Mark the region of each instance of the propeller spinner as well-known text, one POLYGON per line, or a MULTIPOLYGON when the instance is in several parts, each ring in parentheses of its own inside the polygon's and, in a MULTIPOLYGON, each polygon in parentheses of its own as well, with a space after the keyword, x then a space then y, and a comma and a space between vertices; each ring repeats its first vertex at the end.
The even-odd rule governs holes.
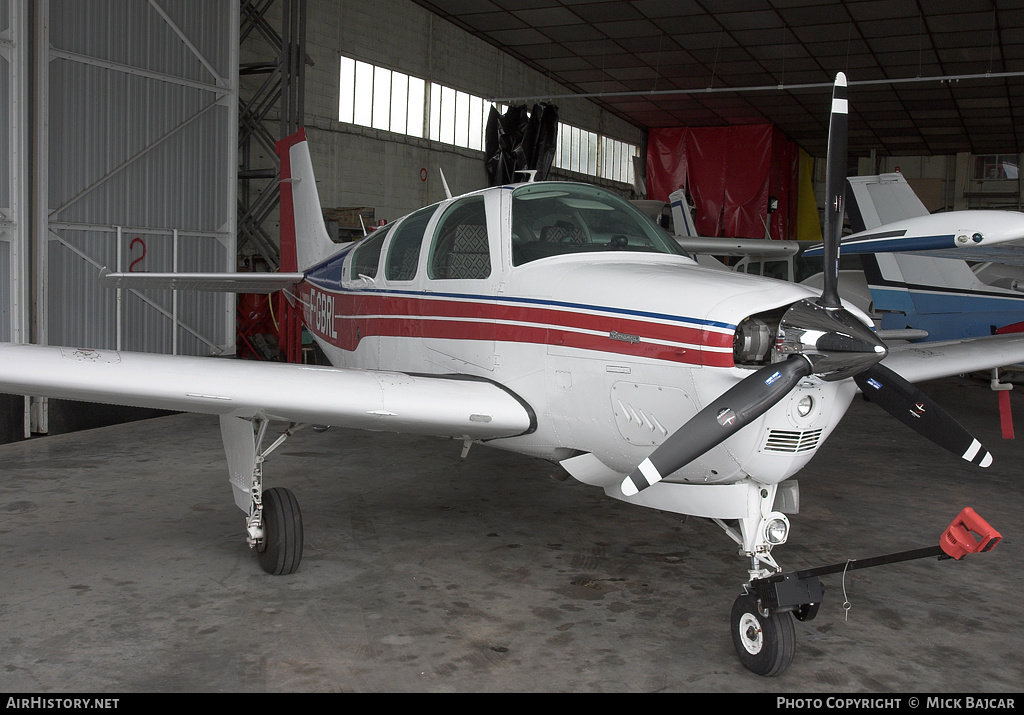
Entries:
POLYGON ((841 307, 838 288, 840 239, 845 199, 848 118, 847 85, 844 73, 836 75, 830 120, 826 181, 827 202, 823 230, 825 264, 822 295, 815 301, 803 300, 793 304, 781 319, 775 338, 775 362, 757 370, 718 397, 676 431, 622 481, 621 491, 629 497, 672 474, 755 420, 788 395, 803 378, 813 375, 828 382, 853 377, 867 398, 933 441, 979 466, 989 466, 992 456, 956 421, 895 372, 879 364, 888 352, 886 346, 864 322, 841 307))

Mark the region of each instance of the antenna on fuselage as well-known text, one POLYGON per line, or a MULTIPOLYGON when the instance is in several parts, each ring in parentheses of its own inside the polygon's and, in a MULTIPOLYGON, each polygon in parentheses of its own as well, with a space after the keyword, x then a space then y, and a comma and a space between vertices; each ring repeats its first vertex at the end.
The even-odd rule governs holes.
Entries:
POLYGON ((537 174, 537 170, 517 170, 513 173, 518 174, 524 174, 528 176, 526 183, 533 183, 537 174))
POLYGON ((447 183, 443 170, 439 168, 439 171, 447 200, 452 198, 452 194, 447 183))

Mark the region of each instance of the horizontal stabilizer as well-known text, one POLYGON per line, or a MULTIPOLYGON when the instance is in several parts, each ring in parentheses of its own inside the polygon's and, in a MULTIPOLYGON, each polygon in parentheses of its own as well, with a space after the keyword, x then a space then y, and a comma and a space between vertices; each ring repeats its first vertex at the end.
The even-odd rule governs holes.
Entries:
POLYGON ((106 287, 112 288, 187 290, 214 292, 243 293, 270 293, 292 287, 303 281, 304 273, 272 273, 262 272, 240 273, 113 273, 104 268, 100 275, 100 284, 106 287))

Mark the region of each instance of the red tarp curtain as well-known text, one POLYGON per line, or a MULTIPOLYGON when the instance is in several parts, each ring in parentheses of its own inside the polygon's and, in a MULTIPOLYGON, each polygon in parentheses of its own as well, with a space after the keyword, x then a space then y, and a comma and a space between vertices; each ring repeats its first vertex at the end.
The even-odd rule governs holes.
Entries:
POLYGON ((647 187, 649 199, 669 201, 669 194, 680 188, 687 187, 695 206, 695 225, 699 235, 756 238, 765 238, 767 221, 772 238, 788 238, 795 229, 798 168, 798 148, 770 124, 722 127, 650 129, 647 157, 647 187), (778 211, 768 214, 769 196, 778 200, 778 211))

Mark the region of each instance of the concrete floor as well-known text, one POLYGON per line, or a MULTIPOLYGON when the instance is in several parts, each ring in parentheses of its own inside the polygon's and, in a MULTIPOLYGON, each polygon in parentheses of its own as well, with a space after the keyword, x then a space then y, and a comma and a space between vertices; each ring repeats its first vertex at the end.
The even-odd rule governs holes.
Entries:
MULTIPOLYGON (((857 401, 839 429, 800 477, 802 504, 790 543, 775 552, 782 566, 792 570, 930 545, 963 506, 972 506, 1005 536, 995 551, 959 562, 924 560, 849 573, 845 585, 851 609, 844 613, 842 576, 825 576, 826 600, 816 620, 797 624, 797 657, 786 675, 769 680, 748 673, 735 656, 728 629, 729 611, 747 566, 715 524, 625 505, 573 480, 556 481, 557 466, 477 446, 463 462, 456 442, 337 430, 300 432, 275 453, 267 465, 267 484, 292 487, 303 509, 307 545, 301 569, 290 577, 265 576, 243 540, 243 515, 231 502, 217 421, 206 416, 178 415, 0 447, 0 564, 0 692, 490 692, 503 691, 600 692, 674 691, 768 693, 1018 693, 1024 678, 1024 607, 1021 600, 1024 442, 1000 439, 996 397, 984 382, 952 380, 926 385, 926 391, 957 414, 996 455, 992 468, 978 470, 926 442, 871 405, 857 401)), ((1011 395, 1019 415, 1024 415, 1024 397, 1011 395)))

